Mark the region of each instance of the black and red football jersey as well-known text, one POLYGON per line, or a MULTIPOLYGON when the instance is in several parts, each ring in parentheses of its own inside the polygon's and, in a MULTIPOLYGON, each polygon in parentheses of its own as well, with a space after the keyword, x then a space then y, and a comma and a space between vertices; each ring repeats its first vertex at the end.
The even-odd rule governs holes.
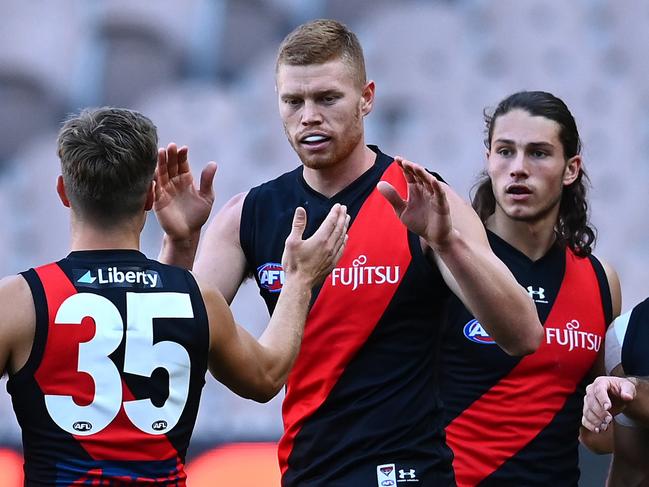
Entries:
POLYGON ((313 234, 336 202, 346 205, 351 218, 348 241, 342 258, 320 289, 316 290, 306 325, 301 351, 288 379, 283 410, 285 432, 279 444, 279 455, 283 486, 374 486, 401 485, 400 481, 416 482, 420 485, 448 485, 450 481, 450 451, 443 445, 440 412, 435 382, 439 327, 449 292, 436 267, 430 264, 422 250, 419 237, 407 231, 388 202, 375 189, 379 180, 390 181, 405 197, 407 186, 401 170, 391 157, 370 146, 377 154, 376 163, 356 180, 330 199, 308 187, 303 177, 302 167, 251 190, 245 200, 242 211, 240 239, 247 261, 269 310, 273 310, 282 285, 281 257, 296 206, 303 206, 307 212, 307 227, 304 238, 313 234))
POLYGON ((206 311, 198 286, 188 271, 156 262, 133 250, 74 251, 64 259, 22 273, 32 292, 36 313, 36 331, 31 354, 25 366, 10 377, 7 387, 22 431, 26 485, 138 485, 185 486, 184 459, 195 421, 206 371, 209 335, 206 311))
POLYGON ((576 486, 579 478, 578 459, 578 433, 581 420, 584 393, 589 373, 602 346, 607 324, 611 322, 611 297, 605 273, 596 257, 579 258, 569 249, 556 244, 539 260, 533 261, 493 233, 487 233, 494 252, 509 268, 534 301, 541 321, 544 325, 544 340, 535 353, 522 357, 509 356, 501 349, 457 298, 452 298, 442 345, 441 390, 445 413, 447 442, 454 453, 453 467, 458 486, 547 485, 576 486))

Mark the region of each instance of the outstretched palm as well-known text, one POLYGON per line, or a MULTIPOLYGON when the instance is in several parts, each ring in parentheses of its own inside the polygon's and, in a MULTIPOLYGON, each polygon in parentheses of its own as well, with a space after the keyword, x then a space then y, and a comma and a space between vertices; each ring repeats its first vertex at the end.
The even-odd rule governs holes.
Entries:
POLYGON ((437 249, 445 245, 451 235, 452 227, 449 205, 442 184, 422 167, 414 163, 400 158, 395 158, 403 171, 408 187, 407 200, 403 199, 392 185, 384 181, 379 182, 378 188, 382 195, 390 202, 399 218, 408 229, 422 237, 432 248, 437 249))
POLYGON ((198 232, 209 217, 214 200, 214 192, 212 186, 213 179, 216 171, 216 163, 210 162, 202 171, 200 181, 200 188, 196 189, 187 158, 188 147, 177 148, 176 144, 170 143, 166 149, 159 149, 155 178, 156 182, 155 191, 154 210, 161 226, 167 235, 174 239, 183 239, 190 238, 198 232))

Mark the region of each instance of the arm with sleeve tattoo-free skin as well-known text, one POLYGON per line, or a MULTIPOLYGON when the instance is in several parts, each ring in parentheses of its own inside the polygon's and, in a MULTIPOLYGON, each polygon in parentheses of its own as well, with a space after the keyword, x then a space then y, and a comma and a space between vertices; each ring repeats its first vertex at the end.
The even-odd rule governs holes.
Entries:
POLYGON ((0 377, 6 372, 14 373, 22 368, 30 355, 34 337, 36 316, 31 292, 27 283, 22 276, 10 276, 0 280, 0 307, 3 311, 0 320, 0 377))
MULTIPOLYGON (((581 443, 594 453, 599 454, 610 454, 613 450, 613 433, 611 428, 605 432, 596 433, 591 431, 582 424, 580 427, 579 439, 581 443)), ((620 315, 622 302, 620 281, 617 273, 613 267, 601 259, 599 259, 606 274, 610 292, 612 311, 611 316, 612 322, 620 315)), ((591 380, 593 380, 600 376, 605 375, 606 371, 604 363, 604 359, 605 347, 601 347, 594 365, 589 375, 591 380)), ((612 323, 608 323, 609 328, 612 323)))
POLYGON ((649 429, 641 427, 630 427, 619 424, 616 424, 614 430, 614 453, 609 472, 607 487, 626 487, 649 486, 649 464, 647 461, 647 454, 649 451, 649 429))
POLYGON ((425 250, 430 249, 446 283, 480 322, 485 329, 504 351, 512 355, 522 355, 534 352, 540 344, 543 337, 543 330, 535 307, 527 292, 519 285, 507 267, 492 252, 482 223, 473 209, 447 185, 442 183, 420 166, 400 158, 395 158, 402 167, 408 186, 408 195, 405 201, 388 182, 379 182, 378 189, 392 205, 402 222, 413 232, 421 237, 425 250))
POLYGON ((199 276, 198 281, 205 301, 210 324, 210 370, 216 379, 241 396, 264 402, 274 397, 284 384, 299 351, 313 287, 321 282, 330 273, 342 254, 347 237, 346 232, 349 220, 344 206, 336 204, 314 235, 306 240, 302 240, 302 234, 306 226, 306 212, 301 207, 296 210, 291 233, 287 239, 282 262, 285 278, 277 304, 266 329, 257 341, 246 330, 235 323, 225 299, 214 287, 206 286, 199 276))
POLYGON ((223 295, 228 303, 232 302, 237 291, 246 276, 247 262, 240 242, 239 233, 243 203, 246 195, 244 192, 235 196, 225 204, 212 220, 205 232, 198 257, 195 271, 196 275, 211 286, 217 288, 223 295))

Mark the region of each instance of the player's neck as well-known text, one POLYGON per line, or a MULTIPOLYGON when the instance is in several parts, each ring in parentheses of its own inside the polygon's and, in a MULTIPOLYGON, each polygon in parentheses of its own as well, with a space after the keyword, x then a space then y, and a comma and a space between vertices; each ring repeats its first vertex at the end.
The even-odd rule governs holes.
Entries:
POLYGON ((71 225, 71 243, 70 247, 72 251, 87 250, 123 249, 140 250, 140 242, 141 226, 134 222, 129 222, 122 225, 108 226, 101 226, 80 221, 73 219, 71 225))
POLYGON ((319 193, 329 198, 338 193, 348 186, 374 165, 377 155, 362 142, 345 160, 340 161, 336 164, 330 166, 318 168, 312 168, 304 167, 303 175, 305 180, 309 186, 319 193))
POLYGON ((497 206, 495 213, 488 218, 486 224, 487 228, 521 252, 534 262, 545 255, 556 241, 555 225, 558 217, 552 212, 542 218, 532 221, 523 221, 513 219, 502 213, 497 206))

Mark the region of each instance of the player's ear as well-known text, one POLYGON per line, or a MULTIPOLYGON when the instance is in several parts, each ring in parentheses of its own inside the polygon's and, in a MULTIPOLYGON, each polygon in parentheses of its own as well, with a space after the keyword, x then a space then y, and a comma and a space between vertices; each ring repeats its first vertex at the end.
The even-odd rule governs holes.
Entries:
POLYGON ((564 171, 563 182, 564 186, 568 186, 574 182, 577 178, 580 173, 581 168, 582 164, 582 159, 580 155, 576 155, 567 161, 566 167, 564 171))
POLYGON ((370 113, 373 107, 375 92, 375 85, 374 81, 370 80, 364 86, 362 91, 361 106, 361 111, 364 116, 370 113))
POLYGON ((65 207, 70 208, 70 203, 66 191, 62 175, 59 175, 57 179, 56 187, 57 193, 62 203, 65 207))
POLYGON ((145 211, 148 211, 152 209, 155 198, 155 180, 152 180, 149 185, 148 189, 147 189, 145 205, 145 211))

